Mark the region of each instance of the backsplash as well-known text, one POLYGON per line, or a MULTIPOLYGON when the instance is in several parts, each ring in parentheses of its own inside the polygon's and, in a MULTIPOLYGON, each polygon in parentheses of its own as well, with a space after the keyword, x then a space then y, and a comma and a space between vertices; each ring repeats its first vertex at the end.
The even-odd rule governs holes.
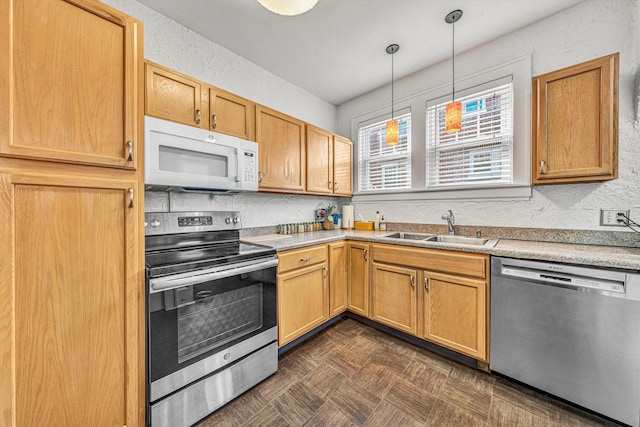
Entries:
POLYGON ((340 211, 342 205, 348 204, 350 198, 344 198, 296 195, 288 194, 246 193, 227 195, 216 195, 181 193, 172 193, 154 191, 145 193, 145 212, 191 211, 206 210, 227 210, 240 211, 242 228, 275 226, 282 223, 292 223, 314 221, 314 209, 330 205, 337 205, 340 211))

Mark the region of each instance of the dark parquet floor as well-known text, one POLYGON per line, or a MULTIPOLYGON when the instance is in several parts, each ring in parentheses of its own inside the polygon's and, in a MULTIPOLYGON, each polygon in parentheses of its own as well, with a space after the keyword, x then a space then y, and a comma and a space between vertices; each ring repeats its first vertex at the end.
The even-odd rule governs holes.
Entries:
POLYGON ((228 426, 382 426, 583 426, 613 426, 614 424, 498 377, 465 366, 397 339, 351 319, 344 319, 281 356, 277 373, 201 422, 197 427, 228 426))

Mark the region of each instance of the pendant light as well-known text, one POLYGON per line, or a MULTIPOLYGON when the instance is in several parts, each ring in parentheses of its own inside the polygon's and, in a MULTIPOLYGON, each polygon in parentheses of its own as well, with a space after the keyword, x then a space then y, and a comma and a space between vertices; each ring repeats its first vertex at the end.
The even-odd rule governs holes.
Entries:
POLYGON ((391 55, 391 75, 392 79, 391 84, 391 118, 386 124, 386 145, 390 146, 394 146, 398 144, 399 125, 397 120, 394 119, 394 110, 393 106, 394 96, 394 89, 393 56, 399 49, 399 44, 391 44, 386 48, 386 52, 391 55))
POLYGON ((452 24, 453 33, 452 42, 452 102, 446 105, 445 124, 445 129, 447 133, 453 133, 461 131, 462 113, 461 103, 455 101, 455 24, 461 17, 463 13, 461 10, 455 10, 446 15, 445 20, 447 23, 452 24))

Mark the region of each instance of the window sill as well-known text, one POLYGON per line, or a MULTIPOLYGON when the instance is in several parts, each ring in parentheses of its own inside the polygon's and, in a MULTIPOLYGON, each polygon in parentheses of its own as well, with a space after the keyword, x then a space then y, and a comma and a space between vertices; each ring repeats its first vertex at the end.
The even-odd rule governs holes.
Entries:
POLYGON ((526 200, 531 198, 532 194, 532 190, 530 185, 512 185, 510 186, 477 188, 473 189, 454 189, 430 190, 391 190, 387 192, 380 192, 370 193, 366 192, 356 193, 352 196, 352 202, 357 202, 361 203, 387 201, 457 200, 485 200, 489 199, 496 200, 526 200))

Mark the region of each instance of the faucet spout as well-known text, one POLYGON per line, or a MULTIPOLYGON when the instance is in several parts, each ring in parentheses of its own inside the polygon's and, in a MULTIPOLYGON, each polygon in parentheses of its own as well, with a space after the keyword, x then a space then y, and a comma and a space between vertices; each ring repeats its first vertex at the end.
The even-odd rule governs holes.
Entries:
POLYGON ((448 213, 442 215, 442 219, 446 219, 448 226, 448 234, 450 235, 454 235, 455 233, 454 227, 455 223, 455 218, 453 212, 450 210, 448 210, 448 213))

